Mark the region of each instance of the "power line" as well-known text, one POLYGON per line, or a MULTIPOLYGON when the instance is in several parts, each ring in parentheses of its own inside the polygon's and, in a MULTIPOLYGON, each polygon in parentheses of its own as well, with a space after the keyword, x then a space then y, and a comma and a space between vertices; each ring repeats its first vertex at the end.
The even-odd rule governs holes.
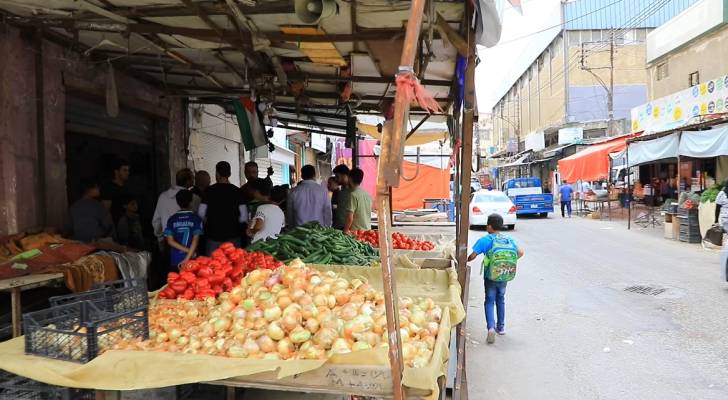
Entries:
MULTIPOLYGON (((622 32, 622 39, 626 31, 636 28, 640 24, 666 6, 672 0, 660 0, 652 4, 647 7, 631 18, 620 28, 613 28, 608 31, 610 35, 620 31, 622 32)), ((536 95, 539 97, 544 89, 548 86, 552 85, 553 81, 563 76, 566 70, 566 66, 554 76, 550 76, 549 81, 536 91, 536 95)), ((519 108, 517 117, 520 125, 521 114, 520 105, 523 102, 527 102, 529 105, 533 95, 528 95, 524 96, 518 93, 519 101, 505 101, 508 103, 517 103, 519 108)), ((576 67, 580 58, 578 53, 571 57, 568 65, 569 71, 576 67)), ((513 87, 512 85, 510 90, 500 99, 498 103, 503 102, 504 98, 513 87)), ((531 63, 527 71, 533 68, 533 63, 531 63)), ((561 40, 568 40, 568 38, 564 35, 561 40)), ((602 48, 607 46, 610 43, 602 44, 602 48)), ((611 36, 612 40, 617 36, 611 36)))
POLYGON ((543 33, 555 28, 562 27, 567 24, 574 21, 578 20, 606 9, 610 7, 619 3, 623 2, 625 0, 617 0, 600 8, 579 16, 552 26, 531 33, 515 38, 509 40, 504 42, 500 42, 493 47, 509 44, 538 34, 543 33))

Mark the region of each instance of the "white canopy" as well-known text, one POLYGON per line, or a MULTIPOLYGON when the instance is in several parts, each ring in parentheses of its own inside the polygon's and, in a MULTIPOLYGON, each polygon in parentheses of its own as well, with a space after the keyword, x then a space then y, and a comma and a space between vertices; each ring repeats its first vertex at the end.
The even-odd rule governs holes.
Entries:
POLYGON ((677 157, 680 144, 679 135, 676 133, 666 136, 651 140, 635 142, 628 145, 628 162, 630 166, 636 166, 655 161, 677 157))
MULTIPOLYGON (((728 155, 728 125, 721 125, 710 130, 700 131, 683 131, 679 146, 679 155, 699 158, 707 158, 728 155)), ((630 152, 630 163, 632 156, 630 152)))

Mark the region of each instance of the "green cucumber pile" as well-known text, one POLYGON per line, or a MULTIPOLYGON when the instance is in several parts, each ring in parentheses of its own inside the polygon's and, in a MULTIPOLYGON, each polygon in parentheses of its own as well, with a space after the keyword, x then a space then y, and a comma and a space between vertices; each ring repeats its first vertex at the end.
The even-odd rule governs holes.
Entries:
POLYGON ((358 241, 353 237, 333 228, 325 228, 316 223, 310 223, 295 228, 279 235, 276 239, 269 239, 257 242, 247 247, 247 251, 261 251, 271 255, 277 259, 286 262, 299 258, 305 263, 320 264, 334 264, 368 266, 379 259, 378 250, 372 247, 369 243, 358 241))

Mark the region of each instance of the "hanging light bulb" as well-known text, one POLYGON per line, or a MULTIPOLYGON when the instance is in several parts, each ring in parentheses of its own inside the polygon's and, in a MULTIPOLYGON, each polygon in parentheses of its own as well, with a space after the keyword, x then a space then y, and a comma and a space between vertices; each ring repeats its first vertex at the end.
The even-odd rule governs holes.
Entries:
POLYGON ((275 117, 269 117, 270 123, 271 126, 276 127, 279 125, 279 122, 277 118, 275 117))
POLYGON ((380 123, 376 125, 377 131, 378 133, 382 133, 383 129, 383 124, 380 123))

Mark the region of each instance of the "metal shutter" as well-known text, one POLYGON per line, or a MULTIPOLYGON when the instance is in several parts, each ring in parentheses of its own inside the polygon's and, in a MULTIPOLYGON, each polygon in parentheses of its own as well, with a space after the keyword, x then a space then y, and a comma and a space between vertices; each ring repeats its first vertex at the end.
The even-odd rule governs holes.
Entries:
POLYGON ((274 185, 288 184, 289 182, 284 182, 283 164, 279 162, 271 160, 267 158, 259 158, 255 160, 258 165, 259 169, 259 177, 265 177, 267 173, 267 169, 269 166, 273 166, 274 173, 271 179, 274 185))
POLYGON ((237 142, 221 137, 193 130, 190 137, 190 157, 192 161, 194 170, 206 170, 211 175, 214 184, 215 168, 216 163, 223 161, 230 162, 232 174, 230 178, 230 182, 235 185, 240 186, 241 181, 240 148, 237 142))

